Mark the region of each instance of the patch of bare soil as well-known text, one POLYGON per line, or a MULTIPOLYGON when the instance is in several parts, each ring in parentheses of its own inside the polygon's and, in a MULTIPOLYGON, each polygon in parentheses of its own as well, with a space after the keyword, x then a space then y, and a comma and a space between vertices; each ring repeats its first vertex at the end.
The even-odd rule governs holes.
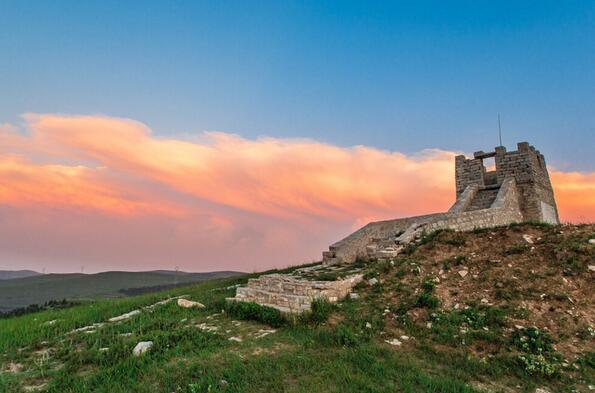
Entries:
MULTIPOLYGON (((507 325, 505 330, 510 334, 521 327, 536 327, 549 333, 555 341, 555 350, 562 354, 565 359, 574 360, 588 352, 595 352, 595 280, 595 245, 589 242, 595 235, 595 225, 567 225, 551 227, 532 225, 523 225, 462 233, 442 232, 426 243, 418 247, 409 255, 399 255, 408 262, 395 264, 402 272, 395 277, 394 270, 378 276, 385 289, 382 300, 388 305, 398 304, 402 299, 404 291, 413 297, 422 292, 422 283, 430 279, 435 285, 434 294, 439 300, 441 310, 456 310, 475 304, 497 307, 507 310, 507 325), (391 290, 398 285, 402 291, 391 290)), ((425 324, 428 320, 428 309, 414 308, 407 313, 414 323, 425 324)), ((476 349, 485 354, 494 352, 495 348, 486 345, 476 349)))

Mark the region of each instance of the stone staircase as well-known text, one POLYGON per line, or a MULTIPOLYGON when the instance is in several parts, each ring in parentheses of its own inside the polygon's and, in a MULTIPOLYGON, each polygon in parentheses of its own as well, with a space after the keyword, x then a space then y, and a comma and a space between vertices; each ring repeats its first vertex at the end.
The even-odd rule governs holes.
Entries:
POLYGON ((496 199, 499 189, 498 187, 489 187, 491 188, 479 189, 466 211, 471 211, 484 209, 488 209, 493 203, 496 199))
POLYGON ((241 301, 254 302, 264 306, 272 307, 286 313, 297 313, 309 310, 313 300, 317 298, 323 298, 331 302, 336 302, 347 296, 353 287, 363 279, 363 274, 355 274, 336 281, 317 281, 305 279, 286 274, 271 274, 248 280, 247 286, 237 288, 235 297, 226 299, 232 301, 241 301))

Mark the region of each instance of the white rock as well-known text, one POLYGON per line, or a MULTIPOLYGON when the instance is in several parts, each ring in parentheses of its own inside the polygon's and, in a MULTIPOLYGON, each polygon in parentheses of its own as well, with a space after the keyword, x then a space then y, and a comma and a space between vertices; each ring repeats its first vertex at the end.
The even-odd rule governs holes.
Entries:
POLYGON ((107 321, 112 322, 117 322, 129 319, 130 318, 141 313, 141 311, 137 309, 121 315, 116 317, 111 318, 107 321))
POLYGON ((548 389, 544 388, 536 388, 535 392, 533 393, 550 393, 550 391, 548 389))
POLYGON ((460 308, 460 304, 458 303, 457 302, 454 306, 454 309, 459 309, 460 308))
POLYGON ((432 322, 427 322, 426 327, 429 329, 433 328, 432 327, 432 322))
POLYGON ((44 323, 44 325, 48 325, 50 326, 54 324, 58 321, 56 318, 55 320, 51 320, 44 323))
POLYGON ((591 239, 589 239, 589 244, 595 244, 595 238, 591 239))
POLYGON ((231 337, 227 340, 237 342, 241 342, 243 341, 242 338, 238 337, 231 337))
POLYGON ((177 300, 178 307, 179 306, 185 308, 205 308, 205 306, 201 303, 194 301, 189 300, 181 298, 177 300))
POLYGON ((357 293, 352 292, 352 293, 349 294, 350 299, 359 299, 360 297, 361 296, 357 293))
POLYGON ((107 352, 109 349, 110 348, 104 347, 103 348, 99 348, 99 352, 107 352))
POLYGON ((588 270, 593 272, 594 270, 595 272, 595 265, 588 265, 588 270))
POLYGON ((515 325, 515 328, 518 330, 520 330, 524 329, 524 326, 520 325, 515 325))
POLYGON ((527 243, 532 244, 534 243, 533 238, 532 236, 527 234, 523 234, 523 238, 527 243))
POLYGON ((464 278, 468 273, 468 271, 466 270, 460 270, 462 271, 458 271, 458 274, 462 277, 464 278))
POLYGON ((153 341, 141 341, 134 347, 133 351, 133 355, 136 356, 140 356, 145 353, 151 349, 153 345, 153 341))
POLYGON ((366 322, 365 327, 369 329, 373 328, 372 327, 372 325, 368 322, 366 322))
POLYGON ((371 286, 373 286, 377 284, 378 284, 378 280, 375 278, 371 278, 373 279, 368 280, 368 284, 371 286))
POLYGON ((409 340, 410 337, 405 335, 402 335, 400 338, 405 341, 409 340))
POLYGON ((384 341, 387 343, 394 346, 399 346, 403 343, 402 342, 395 338, 394 339, 386 340, 384 341))
POLYGON ((486 299, 486 298, 482 298, 481 301, 481 303, 486 304, 490 302, 486 299))

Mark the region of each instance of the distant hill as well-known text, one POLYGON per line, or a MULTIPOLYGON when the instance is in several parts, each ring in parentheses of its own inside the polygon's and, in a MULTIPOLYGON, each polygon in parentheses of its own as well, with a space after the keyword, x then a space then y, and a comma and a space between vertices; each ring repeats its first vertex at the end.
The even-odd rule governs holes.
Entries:
POLYGON ((0 312, 4 312, 34 304, 42 304, 50 300, 73 299, 89 299, 111 297, 120 297, 130 294, 138 294, 171 287, 181 284, 199 282, 219 278, 232 277, 243 273, 228 271, 221 271, 201 273, 195 273, 167 271, 128 272, 114 271, 92 274, 39 274, 21 278, 5 279, 0 281, 0 312))
POLYGON ((0 270, 0 280, 8 280, 13 279, 22 278, 41 275, 41 273, 35 271, 29 270, 0 270))

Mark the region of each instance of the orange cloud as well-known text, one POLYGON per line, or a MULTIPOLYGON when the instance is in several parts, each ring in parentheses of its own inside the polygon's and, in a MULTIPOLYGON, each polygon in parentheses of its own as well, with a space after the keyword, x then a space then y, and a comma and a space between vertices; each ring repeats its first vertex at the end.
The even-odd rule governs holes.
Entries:
MULTIPOLYGON (((106 270, 114 260, 126 256, 128 268, 158 268, 172 260, 189 270, 228 268, 251 270, 286 265, 316 258, 327 245, 369 221, 446 210, 454 201, 454 152, 432 149, 411 155, 361 146, 345 148, 304 139, 263 138, 250 140, 231 134, 209 131, 192 140, 157 137, 143 124, 132 120, 98 116, 29 115, 25 115, 28 132, 20 132, 14 126, 0 125, 0 219, 7 217, 20 224, 4 234, 0 228, 0 261, 24 255, 41 262, 48 254, 59 255, 63 260, 78 264, 81 259, 94 260, 106 270), (26 243, 30 232, 36 233, 36 243, 26 243), (77 250, 64 251, 73 240, 77 242, 77 250), (82 213, 86 226, 78 224, 82 213)), ((551 172, 562 219, 568 221, 593 221, 595 217, 595 173, 551 172)))
POLYGON ((577 223, 595 222, 595 172, 586 173, 572 172, 562 172, 553 170, 550 175, 555 191, 555 195, 562 220, 577 223))

